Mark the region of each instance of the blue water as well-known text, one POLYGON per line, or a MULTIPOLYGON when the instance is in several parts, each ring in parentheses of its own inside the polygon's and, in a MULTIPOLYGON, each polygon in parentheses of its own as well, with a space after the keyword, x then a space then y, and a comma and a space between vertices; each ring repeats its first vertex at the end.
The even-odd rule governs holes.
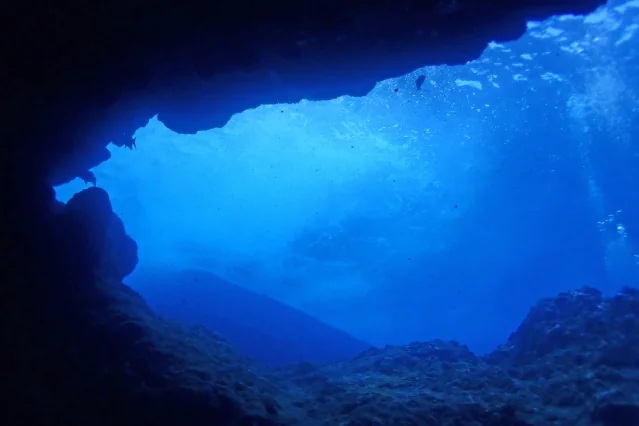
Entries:
MULTIPOLYGON (((136 133, 137 150, 109 147, 113 158, 94 169, 98 184, 109 192, 115 209, 140 247, 140 264, 126 282, 142 293, 158 312, 192 323, 201 323, 226 335, 242 352, 269 361, 326 360, 355 353, 368 344, 383 345, 438 338, 459 340, 481 354, 503 342, 539 298, 589 284, 611 294, 622 286, 639 284, 639 1, 615 2, 587 17, 562 16, 540 23, 530 23, 526 36, 508 44, 492 43, 479 60, 457 67, 428 67, 380 84, 365 98, 344 97, 330 101, 264 106, 235 115, 225 127, 187 135, 175 134, 154 117, 136 133), (415 83, 420 75, 426 78, 420 91, 415 83)), ((56 189, 63 202, 86 186, 77 180, 56 189)))

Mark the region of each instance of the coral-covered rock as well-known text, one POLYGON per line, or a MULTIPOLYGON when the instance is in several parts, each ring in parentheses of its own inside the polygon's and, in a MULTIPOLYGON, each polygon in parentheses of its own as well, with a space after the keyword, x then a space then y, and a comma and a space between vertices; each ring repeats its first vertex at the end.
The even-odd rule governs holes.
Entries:
POLYGON ((509 338, 507 344, 501 347, 500 351, 508 351, 513 361, 519 363, 530 362, 559 350, 572 347, 588 338, 590 344, 601 331, 603 307, 603 297, 598 290, 591 288, 583 288, 575 291, 562 293, 554 298, 543 299, 534 306, 518 329, 509 338))
POLYGON ((519 327, 499 349, 490 355, 491 359, 511 362, 516 365, 526 365, 547 357, 551 357, 559 361, 576 365, 590 364, 614 367, 624 367, 639 368, 639 291, 633 288, 625 288, 612 298, 604 298, 598 290, 591 288, 583 288, 575 291, 561 293, 557 297, 544 299, 535 305, 519 327))
POLYGON ((304 409, 309 417, 328 419, 325 424, 362 425, 577 425, 581 424, 636 425, 639 418, 639 367, 637 354, 639 291, 628 287, 612 298, 606 298, 594 289, 585 288, 539 301, 507 343, 487 356, 477 357, 462 345, 452 342, 435 341, 381 349, 370 349, 349 361, 315 368, 306 367, 277 372, 279 379, 291 382, 300 389, 297 394, 306 396, 295 401, 294 405, 304 409))

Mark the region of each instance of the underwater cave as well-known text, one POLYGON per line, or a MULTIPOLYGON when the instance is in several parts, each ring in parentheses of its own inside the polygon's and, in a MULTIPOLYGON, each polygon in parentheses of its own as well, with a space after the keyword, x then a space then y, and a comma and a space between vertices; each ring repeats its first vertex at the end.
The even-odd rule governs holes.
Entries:
MULTIPOLYGON (((220 279, 288 305, 375 347, 441 338, 465 342, 475 353, 489 352, 506 339, 537 299, 572 289, 576 282, 611 294, 637 278, 636 256, 625 218, 632 221, 636 203, 615 189, 629 183, 618 163, 633 151, 630 112, 623 108, 627 103, 637 109, 630 38, 636 16, 633 8, 616 13, 612 6, 585 17, 560 16, 543 22, 529 22, 527 33, 515 42, 490 44, 480 58, 465 65, 424 67, 398 78, 382 81, 365 96, 262 106, 235 115, 224 127, 183 136, 168 129, 156 116, 134 134, 135 148, 109 146, 112 158, 93 169, 98 185, 108 191, 115 210, 138 245, 140 261, 127 282, 161 313, 174 315, 184 321, 210 324, 214 331, 225 329, 240 346, 256 339, 244 326, 279 341, 277 355, 255 345, 248 353, 255 358, 289 360, 284 354, 305 339, 331 346, 326 359, 315 346, 297 360, 327 360, 363 349, 358 341, 342 352, 310 330, 288 329, 273 310, 247 302, 247 292, 222 293, 220 279)), ((58 198, 65 201, 88 184, 80 179, 58 188, 58 198)))
MULTIPOLYGON (((8 290, 3 311, 3 344, 11 371, 5 376, 10 424, 422 425, 431 424, 541 425, 554 424, 638 425, 639 323, 639 195, 631 190, 639 181, 637 37, 639 2, 613 1, 595 10, 596 3, 541 5, 523 15, 498 2, 480 14, 464 1, 406 4, 394 23, 384 20, 385 2, 342 13, 333 8, 288 10, 305 18, 290 33, 266 30, 283 27, 281 15, 266 9, 252 10, 242 31, 228 24, 229 38, 208 38, 204 16, 217 16, 218 9, 178 7, 149 13, 145 30, 173 18, 185 25, 196 18, 190 48, 174 26, 169 35, 142 36, 114 64, 97 67, 82 59, 28 91, 21 85, 9 104, 18 111, 6 138, 14 143, 27 112, 42 114, 30 137, 54 141, 37 148, 11 147, 6 164, 11 199, 3 269, 8 290), (331 15, 332 24, 320 28, 309 16, 319 12, 331 15), (464 31, 472 15, 477 19, 474 33, 464 31), (165 43, 166 51, 146 50, 154 43, 165 43), (111 74, 123 77, 121 82, 105 83, 111 74), (79 69, 84 78, 63 80, 79 69), (200 59, 214 51, 217 61, 200 59)), ((98 13, 82 31, 104 32, 98 13)), ((95 55, 102 61, 119 46, 116 39, 95 55)), ((130 6, 131 18, 151 11, 142 6, 130 6)))

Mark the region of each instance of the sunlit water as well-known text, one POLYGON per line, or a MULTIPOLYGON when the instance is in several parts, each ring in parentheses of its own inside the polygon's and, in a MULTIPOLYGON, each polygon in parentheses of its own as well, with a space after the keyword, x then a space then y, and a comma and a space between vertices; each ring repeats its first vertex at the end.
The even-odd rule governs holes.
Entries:
MULTIPOLYGON (((267 105, 235 115, 227 126, 190 135, 173 134, 154 118, 136 134, 137 150, 110 147, 113 159, 93 169, 99 185, 109 192, 115 209, 140 247, 140 270, 157 266, 205 268, 251 290, 269 295, 373 343, 400 343, 437 337, 459 339, 482 351, 503 340, 539 297, 589 284, 608 292, 639 282, 636 256, 639 251, 639 24, 639 0, 610 5, 587 17, 560 16, 542 23, 531 23, 524 38, 504 45, 492 43, 480 59, 460 67, 426 67, 406 76, 379 83, 367 97, 285 105, 267 105), (421 74, 427 78, 421 90, 416 90, 415 81, 421 74)), ((56 189, 62 201, 86 186, 77 180, 56 189)))

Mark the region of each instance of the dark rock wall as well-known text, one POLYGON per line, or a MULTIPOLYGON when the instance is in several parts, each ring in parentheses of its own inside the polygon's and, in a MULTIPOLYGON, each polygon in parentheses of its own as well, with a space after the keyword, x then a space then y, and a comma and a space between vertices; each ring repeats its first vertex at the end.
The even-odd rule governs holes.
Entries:
POLYGON ((4 8, 0 24, 3 38, 2 57, 10 59, 3 71, 9 83, 3 86, 3 132, 8 130, 13 159, 30 162, 57 184, 68 180, 109 157, 103 146, 112 141, 123 146, 131 143, 131 134, 155 114, 170 128, 183 134, 223 125, 233 113, 265 103, 294 102, 303 99, 329 99, 343 94, 364 95, 377 81, 399 75, 428 64, 459 64, 478 57, 489 40, 512 40, 525 32, 525 19, 541 19, 553 13, 587 12, 603 2, 599 0, 568 0, 478 1, 465 0, 283 1, 200 2, 196 0, 176 1, 166 0, 158 2, 106 2, 22 3, 4 8), (29 156, 19 155, 28 138, 29 156))
MULTIPOLYGON (((513 39, 523 33, 526 19, 541 19, 553 13, 589 12, 602 0, 537 0, 505 1, 454 0, 236 1, 232 2, 112 0, 50 2, 40 1, 5 3, 0 9, 0 55, 2 62, 0 93, 0 137, 3 147, 0 163, 3 203, 0 311, 1 384, 0 422, 13 425, 143 425, 178 424, 211 425, 320 424, 322 416, 316 409, 287 399, 290 385, 269 383, 220 339, 201 330, 186 330, 155 317, 140 297, 118 281, 136 265, 136 248, 113 213, 105 193, 95 188, 78 195, 67 207, 56 205, 51 185, 67 181, 107 159, 106 143, 132 146, 131 134, 155 114, 169 127, 183 133, 224 124, 232 114, 260 104, 364 94, 379 80, 399 75, 428 64, 459 63, 478 57, 488 41, 513 39)), ((301 388, 294 391, 297 399, 311 394, 301 388)), ((382 424, 371 418, 350 424, 382 424)), ((492 424, 525 424, 501 421, 498 415, 492 424)), ((467 412, 486 412, 472 406, 467 412)))

